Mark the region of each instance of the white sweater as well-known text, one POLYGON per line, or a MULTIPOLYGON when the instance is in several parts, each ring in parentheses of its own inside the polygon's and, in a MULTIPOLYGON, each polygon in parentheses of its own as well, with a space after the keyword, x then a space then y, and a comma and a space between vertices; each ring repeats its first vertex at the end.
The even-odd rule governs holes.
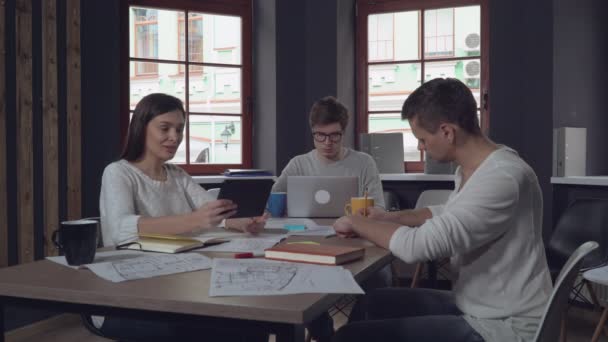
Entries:
POLYGON ((542 197, 537 178, 530 166, 520 159, 515 151, 502 146, 487 157, 463 186, 460 168, 456 171, 455 190, 445 205, 429 207, 434 216, 418 228, 400 227, 390 239, 390 250, 401 259, 409 263, 451 257, 452 266, 459 273, 452 287, 456 303, 471 326, 483 336, 486 341, 529 341, 533 338, 552 288, 542 240, 542 197))
POLYGON ((354 176, 358 177, 359 187, 358 185, 359 196, 363 196, 365 189, 368 189, 368 196, 374 199, 375 206, 385 208, 383 190, 376 164, 372 157, 367 154, 347 148, 343 148, 343 158, 338 161, 330 163, 326 163, 320 160, 316 150, 292 158, 276 181, 272 189, 275 192, 283 192, 287 191, 287 176, 354 176))
POLYGON ((100 201, 101 224, 104 246, 112 246, 135 240, 138 232, 137 223, 140 216, 153 217, 176 215, 188 213, 214 199, 180 167, 170 164, 165 164, 167 179, 163 181, 153 180, 126 160, 120 160, 110 164, 105 168, 102 178, 100 201))

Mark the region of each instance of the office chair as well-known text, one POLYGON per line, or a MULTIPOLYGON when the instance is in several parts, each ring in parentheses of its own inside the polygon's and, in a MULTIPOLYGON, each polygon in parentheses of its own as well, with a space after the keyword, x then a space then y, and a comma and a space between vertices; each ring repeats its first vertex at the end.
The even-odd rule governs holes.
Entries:
MULTIPOLYGON (((608 261, 608 200, 596 199, 580 199, 573 202, 561 215, 546 247, 546 255, 551 277, 555 280, 557 275, 560 271, 568 258, 578 246, 586 241, 596 241, 600 246, 586 258, 582 266, 583 271, 605 265, 608 261)), ((581 292, 585 285, 593 298, 595 294, 588 281, 584 280, 577 283, 573 288, 573 294, 576 299, 591 305, 591 303, 581 292)))
POLYGON ((556 279, 552 293, 543 313, 539 326, 534 339, 535 342, 551 342, 558 341, 561 333, 561 341, 565 340, 565 332, 564 325, 561 325, 561 329, 555 329, 562 323, 568 307, 568 302, 571 289, 577 277, 584 262, 584 258, 598 248, 599 244, 594 241, 588 241, 579 246, 566 261, 563 266, 556 279))
MULTIPOLYGON (((423 208, 434 205, 440 205, 446 203, 449 197, 453 190, 426 190, 421 193, 416 203, 415 209, 423 208)), ((410 285, 411 289, 417 287, 419 281, 422 275, 424 267, 425 262, 418 262, 410 285)), ((428 265, 438 269, 442 266, 448 263, 450 259, 447 259, 448 261, 443 260, 439 261, 434 265, 428 265)), ((430 264, 434 263, 434 261, 427 262, 430 264)))

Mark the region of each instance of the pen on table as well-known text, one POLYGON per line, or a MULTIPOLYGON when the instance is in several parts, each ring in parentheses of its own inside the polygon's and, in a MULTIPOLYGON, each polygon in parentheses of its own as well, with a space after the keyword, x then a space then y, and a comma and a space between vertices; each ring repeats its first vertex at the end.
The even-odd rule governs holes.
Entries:
POLYGON ((237 259, 248 258, 263 257, 264 255, 264 253, 254 252, 256 253, 250 252, 244 252, 242 253, 235 253, 233 257, 237 259))

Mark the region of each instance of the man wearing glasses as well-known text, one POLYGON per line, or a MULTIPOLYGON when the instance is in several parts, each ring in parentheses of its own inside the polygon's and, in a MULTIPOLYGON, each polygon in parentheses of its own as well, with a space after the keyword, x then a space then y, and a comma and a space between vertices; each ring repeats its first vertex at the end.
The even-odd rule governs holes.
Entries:
MULTIPOLYGON (((359 187, 358 191, 361 195, 367 190, 368 197, 373 198, 376 206, 384 208, 384 202, 383 191, 377 167, 372 157, 367 154, 344 147, 342 140, 343 134, 348 122, 348 112, 345 106, 332 96, 327 96, 315 102, 310 110, 309 121, 312 133, 315 149, 305 154, 293 157, 284 169, 272 188, 272 192, 287 192, 287 176, 357 176, 359 180, 359 187)), ((333 333, 333 319, 326 313, 312 321, 308 328, 313 338, 317 341, 325 342, 330 340, 333 333)), ((363 287, 367 289, 388 286, 390 282, 390 270, 387 266, 376 276, 372 277, 363 287)))
POLYGON ((384 208, 384 202, 383 191, 377 167, 372 157, 367 154, 344 147, 342 141, 343 134, 348 122, 348 112, 345 106, 332 96, 327 96, 315 102, 311 109, 309 118, 315 149, 305 154, 293 157, 284 169, 272 188, 272 192, 285 192, 287 188, 287 176, 357 176, 359 180, 359 193, 363 194, 367 188, 368 197, 373 198, 375 205, 384 208))

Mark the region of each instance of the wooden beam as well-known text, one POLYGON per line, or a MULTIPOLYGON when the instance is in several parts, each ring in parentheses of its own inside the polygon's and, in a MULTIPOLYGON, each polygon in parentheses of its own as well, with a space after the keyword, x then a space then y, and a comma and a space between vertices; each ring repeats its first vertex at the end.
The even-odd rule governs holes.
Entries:
POLYGON ((67 190, 67 215, 68 219, 76 219, 81 218, 81 132, 81 77, 80 32, 80 0, 67 0, 66 3, 67 54, 66 52, 67 78, 67 190))
POLYGON ((42 64, 43 73, 42 77, 43 107, 42 117, 43 125, 43 167, 44 173, 43 177, 44 219, 44 247, 45 255, 58 255, 57 250, 51 240, 52 232, 58 228, 59 220, 59 194, 58 147, 59 143, 58 128, 58 113, 57 104, 58 100, 57 57, 57 33, 56 0, 43 0, 42 5, 42 64))
POLYGON ((18 208, 17 225, 19 244, 18 259, 19 263, 30 262, 34 260, 34 202, 33 179, 33 142, 32 129, 33 125, 32 86, 32 0, 16 0, 16 83, 17 127, 16 131, 17 141, 17 204, 18 208))
POLYGON ((5 69, 6 53, 5 28, 6 18, 5 12, 6 6, 6 1, 0 1, 0 33, 0 138, 4 140, 0 144, 0 267, 4 267, 8 265, 8 228, 7 207, 8 203, 7 198, 7 187, 6 152, 7 145, 6 142, 6 99, 5 69))

